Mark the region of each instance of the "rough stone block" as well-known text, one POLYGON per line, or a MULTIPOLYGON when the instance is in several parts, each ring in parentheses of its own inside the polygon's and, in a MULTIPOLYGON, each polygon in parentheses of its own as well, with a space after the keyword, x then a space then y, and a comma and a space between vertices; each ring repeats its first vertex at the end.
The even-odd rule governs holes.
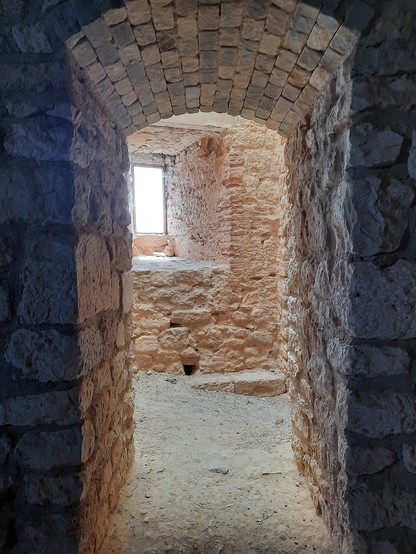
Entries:
POLYGON ((198 15, 198 26, 201 31, 208 30, 217 30, 219 25, 219 5, 205 5, 203 4, 199 6, 198 15))
POLYGON ((82 419, 80 390, 75 388, 71 390, 50 392, 35 395, 19 396, 9 399, 4 400, 0 409, 0 425, 25 426, 32 426, 52 424, 55 423, 59 425, 74 425, 82 419))
POLYGON ((31 473, 24 476, 24 487, 27 500, 30 504, 45 505, 51 503, 58 506, 69 506, 73 504, 78 503, 83 499, 86 493, 88 483, 84 483, 80 474, 75 474, 50 476, 31 473))
POLYGON ((414 193, 413 188, 409 182, 390 179, 386 186, 377 176, 369 176, 364 179, 356 179, 353 186, 347 188, 347 197, 345 206, 347 227, 349 231, 351 251, 367 256, 385 252, 394 252, 399 248, 409 223, 409 211, 414 199, 414 193))
POLYGON ((281 50, 279 53, 275 63, 276 67, 286 72, 290 72, 293 68, 296 62, 298 57, 295 53, 285 50, 281 50))
POLYGON ((282 36, 286 29, 287 23, 289 19, 289 15, 284 11, 280 9, 276 6, 272 5, 269 10, 267 17, 266 24, 266 30, 271 33, 275 35, 282 36))
POLYGON ((352 126, 351 135, 351 144, 350 165, 354 166, 379 167, 390 165, 396 161, 400 153, 403 142, 403 137, 397 133, 391 130, 379 130, 370 123, 363 123, 352 126))
POLYGON ((119 48, 125 47, 129 45, 135 41, 135 38, 131 26, 127 21, 124 21, 116 26, 112 27, 111 31, 112 31, 114 38, 119 48))
MULTIPOLYGON (((334 35, 334 33, 327 29, 317 24, 313 28, 311 32, 307 41, 307 46, 312 49, 322 52, 326 50, 334 35)), ((339 51, 335 47, 334 50, 339 51)))
POLYGON ((129 20, 132 25, 140 25, 149 21, 150 21, 151 17, 150 9, 147 0, 137 0, 139 1, 131 2, 127 3, 126 7, 127 9, 127 15, 129 20))
POLYGON ((391 435, 396 435, 402 433, 414 433, 416 430, 416 399, 414 399, 412 394, 392 391, 385 391, 381 392, 376 392, 360 393, 355 397, 351 396, 347 401, 348 419, 347 428, 352 432, 371 438, 382 438, 391 435))
POLYGON ((16 452, 18 463, 23 467, 27 469, 42 470, 49 470, 63 466, 78 465, 83 462, 82 449, 83 436, 81 427, 77 426, 57 431, 31 431, 24 434, 17 444, 16 448, 16 452))
POLYGON ((168 6, 162 7, 152 8, 152 20, 156 30, 166 30, 173 29, 174 25, 174 20, 173 9, 172 4, 168 6))
POLYGON ((146 66, 151 66, 151 65, 159 63, 161 59, 160 56, 160 52, 158 47, 156 44, 152 44, 154 45, 147 46, 143 48, 141 53, 142 55, 143 60, 146 66))
POLYGON ((4 143, 7 152, 13 156, 32 159, 56 161, 57 160, 69 160, 71 156, 71 148, 73 137, 73 127, 70 121, 62 119, 54 119, 41 116, 37 117, 33 117, 21 123, 17 123, 13 124, 11 133, 4 143))
POLYGON ((12 27, 12 34, 18 48, 22 53, 43 53, 50 54, 54 52, 54 45, 47 31, 41 23, 37 22, 31 24, 28 22, 23 23, 18 23, 12 27))
POLYGON ((42 382, 51 382, 69 381, 77 379, 82 372, 82 365, 79 350, 75 340, 62 334, 55 330, 39 332, 22 329, 12 333, 4 358, 15 367, 20 370, 22 378, 36 379, 42 382))
POLYGON ((83 30, 89 41, 92 46, 96 49, 106 43, 111 41, 111 35, 107 27, 102 19, 97 19, 92 23, 83 27, 83 30))
POLYGON ((112 289, 111 284, 110 257, 104 240, 93 235, 82 235, 76 249, 76 276, 78 303, 78 322, 84 321, 90 317, 105 310, 110 308, 112 303, 111 293, 112 289))
POLYGON ((292 28, 289 28, 284 38, 283 47, 287 50, 289 50, 299 55, 302 51, 308 36, 306 33, 299 32, 292 28))
POLYGON ((374 474, 379 472, 396 461, 396 456, 393 450, 382 447, 365 448, 357 447, 349 447, 345 445, 340 454, 340 458, 347 473, 351 475, 367 475, 374 474))
POLYGON ((113 64, 117 62, 119 57, 115 45, 110 42, 107 42, 101 46, 96 49, 96 52, 99 59, 104 66, 113 64))
POLYGON ((221 6, 221 19, 220 23, 221 27, 230 28, 239 28, 242 22, 243 12, 243 7, 241 4, 229 3, 223 3, 221 6))
POLYGON ((320 12, 321 2, 317 2, 313 4, 299 3, 297 7, 293 16, 292 23, 292 27, 297 31, 303 33, 310 33, 317 18, 320 12))
POLYGON ((262 37, 259 48, 259 52, 271 56, 276 56, 277 53, 282 41, 281 37, 265 31, 262 37))
POLYGON ((41 240, 31 245, 26 255, 21 274, 21 279, 23 290, 20 303, 18 307, 18 314, 21 320, 26 323, 47 323, 64 324, 73 323, 76 319, 76 287, 74 250, 65 244, 48 240, 41 240))
POLYGON ((155 43, 156 39, 155 31, 153 26, 150 22, 143 25, 138 26, 133 29, 138 45, 142 47, 155 43))

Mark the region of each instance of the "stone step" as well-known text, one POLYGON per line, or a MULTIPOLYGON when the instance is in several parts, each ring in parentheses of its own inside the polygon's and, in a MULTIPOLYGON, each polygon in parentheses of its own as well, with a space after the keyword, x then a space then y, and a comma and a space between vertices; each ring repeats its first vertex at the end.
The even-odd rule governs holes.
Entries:
POLYGON ((267 397, 278 396, 287 392, 286 380, 283 374, 278 371, 251 370, 233 373, 196 375, 192 375, 188 378, 192 388, 210 391, 229 392, 253 396, 260 396, 267 397))

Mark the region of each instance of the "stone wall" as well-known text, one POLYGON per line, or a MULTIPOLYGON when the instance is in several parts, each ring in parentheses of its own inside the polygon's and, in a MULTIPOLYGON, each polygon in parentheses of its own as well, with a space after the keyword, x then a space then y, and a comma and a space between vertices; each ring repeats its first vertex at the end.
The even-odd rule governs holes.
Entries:
POLYGON ((127 150, 122 136, 108 113, 87 90, 82 79, 56 47, 56 62, 52 64, 49 46, 45 57, 42 31, 38 27, 39 41, 19 27, 15 30, 18 53, 8 53, 7 78, 0 83, 2 146, 0 155, 1 207, 0 268, 1 327, 0 486, 0 551, 5 552, 96 552, 106 532, 109 514, 116 506, 119 491, 132 456, 132 404, 129 398, 130 379, 126 364, 126 349, 129 341, 128 326, 131 292, 131 240, 127 227, 129 223, 127 184, 122 172, 128 170, 127 150), (36 58, 36 63, 23 63, 28 51, 36 58))
POLYGON ((175 157, 166 156, 167 211, 168 234, 175 239, 175 254, 180 257, 204 260, 228 262, 229 257, 230 233, 230 212, 228 192, 223 185, 223 149, 221 135, 211 135, 207 131, 207 135, 175 157))
MULTIPOLYGON (((273 131, 238 118, 236 126, 224 132, 222 137, 218 133, 202 139, 178 155, 167 157, 168 233, 174 238, 176 255, 193 259, 226 262, 230 267, 229 275, 222 285, 224 298, 228 296, 230 316, 226 317, 224 313, 214 321, 227 327, 226 336, 250 337, 256 335, 256 342, 263 341, 262 348, 249 344, 234 352, 230 341, 230 353, 221 348, 224 360, 231 356, 234 361, 231 370, 276 367, 286 372, 287 315, 286 286, 288 258, 286 240, 288 201, 284 182, 283 142, 273 131)), ((210 371, 225 371, 229 364, 209 362, 210 371)), ((135 287, 138 306, 142 292, 141 276, 137 274, 135 287)), ((213 292, 206 297, 216 296, 221 287, 213 286, 213 292)), ((152 360, 159 367, 163 360, 152 360)), ((208 366, 200 364, 202 372, 208 366)), ((227 305, 217 297, 216 302, 227 305)))
POLYGON ((292 379, 291 392, 294 404, 294 448, 301 471, 308 476, 316 503, 331 528, 335 552, 349 553, 414 552, 416 543, 413 507, 416 499, 414 434, 416 430, 413 365, 414 351, 414 277, 415 273, 414 222, 415 179, 414 154, 415 61, 413 56, 416 19, 414 5, 405 1, 378 3, 370 29, 364 35, 353 59, 339 74, 337 80, 321 97, 310 118, 304 121, 287 145, 287 161, 290 171, 290 198, 294 205, 292 236, 293 254, 290 266, 290 354, 292 379))
MULTIPOLYGON (((133 264, 135 298, 133 308, 133 366, 140 371, 148 370, 178 374, 184 374, 184 364, 194 366, 192 373, 219 373, 240 371, 250 369, 274 369, 278 367, 277 356, 271 353, 276 335, 275 322, 260 318, 257 314, 251 315, 250 309, 241 304, 239 279, 227 266, 172 258, 167 269, 153 266, 150 270, 144 261, 135 259, 133 264)), ((166 262, 157 262, 158 266, 164 266, 166 262)))

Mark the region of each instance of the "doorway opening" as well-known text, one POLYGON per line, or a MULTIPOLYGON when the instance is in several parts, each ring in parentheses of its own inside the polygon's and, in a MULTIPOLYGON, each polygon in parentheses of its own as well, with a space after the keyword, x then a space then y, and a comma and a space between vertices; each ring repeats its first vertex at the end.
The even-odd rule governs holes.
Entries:
POLYGON ((322 523, 316 516, 308 492, 295 467, 290 446, 290 403, 287 392, 286 341, 287 331, 285 285, 287 274, 287 201, 282 139, 274 132, 244 120, 227 116, 224 125, 197 126, 188 115, 183 123, 150 126, 129 139, 132 163, 165 167, 166 239, 174 247, 167 252, 166 243, 150 252, 133 239, 139 255, 133 258, 135 301, 133 312, 133 359, 136 395, 136 460, 128 488, 130 492, 121 500, 120 511, 110 532, 107 548, 117 550, 119 541, 132 547, 139 544, 153 552, 241 552, 249 545, 252 552, 311 552, 328 539, 322 523), (134 522, 127 533, 121 529, 134 514, 134 522))

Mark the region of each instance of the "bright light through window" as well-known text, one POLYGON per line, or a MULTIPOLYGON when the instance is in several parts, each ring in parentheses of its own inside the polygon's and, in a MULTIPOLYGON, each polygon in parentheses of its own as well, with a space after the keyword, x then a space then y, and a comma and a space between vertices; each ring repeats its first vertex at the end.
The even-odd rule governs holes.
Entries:
POLYGON ((156 233, 161 234, 165 233, 165 202, 164 193, 163 172, 162 168, 157 168, 134 166, 134 186, 135 218, 135 229, 136 233, 149 234, 156 233))

